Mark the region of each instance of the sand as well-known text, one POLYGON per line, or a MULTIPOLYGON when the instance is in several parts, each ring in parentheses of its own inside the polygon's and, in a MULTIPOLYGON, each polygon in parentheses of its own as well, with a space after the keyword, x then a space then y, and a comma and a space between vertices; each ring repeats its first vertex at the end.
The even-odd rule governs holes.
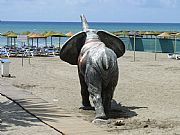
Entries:
MULTIPOLYGON (((180 77, 180 61, 167 58, 167 54, 157 54, 157 61, 154 60, 154 54, 150 53, 136 52, 136 62, 133 61, 133 52, 129 52, 127 51, 125 55, 118 60, 120 75, 119 81, 114 94, 113 109, 111 113, 110 124, 97 125, 104 129, 113 134, 134 135, 141 135, 148 134, 152 135, 156 134, 161 135, 176 135, 180 134, 180 85, 179 81, 180 77)), ((30 65, 28 58, 24 59, 24 64, 22 68, 22 58, 10 58, 10 70, 11 78, 0 78, 0 80, 9 83, 14 86, 31 92, 35 95, 70 112, 79 113, 82 115, 81 119, 91 122, 95 116, 93 111, 82 111, 78 109, 81 105, 80 86, 77 71, 77 67, 64 62, 59 59, 59 57, 35 57, 30 59, 30 65)), ((13 125, 16 127, 17 128, 17 125, 13 125)))
POLYGON ((4 97, 0 95, 0 135, 39 135, 60 135, 60 134, 51 128, 44 124, 36 118, 26 112, 19 106, 15 103, 5 97, 4 97))

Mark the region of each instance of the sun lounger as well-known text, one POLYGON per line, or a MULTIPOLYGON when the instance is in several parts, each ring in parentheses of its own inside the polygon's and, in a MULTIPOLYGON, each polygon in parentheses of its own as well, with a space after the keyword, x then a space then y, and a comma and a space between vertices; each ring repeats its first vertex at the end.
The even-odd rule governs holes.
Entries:
POLYGON ((180 54, 176 54, 176 60, 180 60, 180 54))
POLYGON ((169 59, 173 59, 180 60, 180 54, 176 54, 171 53, 167 54, 167 55, 169 59))

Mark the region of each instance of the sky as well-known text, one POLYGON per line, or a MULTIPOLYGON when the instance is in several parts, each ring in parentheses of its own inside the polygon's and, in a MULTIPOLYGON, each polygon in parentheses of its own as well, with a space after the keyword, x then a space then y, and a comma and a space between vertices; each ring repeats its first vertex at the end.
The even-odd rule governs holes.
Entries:
POLYGON ((130 23, 137 22, 164 23, 180 23, 180 0, 0 0, 0 20, 7 21, 35 21, 58 22, 80 22, 80 14, 84 14, 89 22, 132 22, 130 23))

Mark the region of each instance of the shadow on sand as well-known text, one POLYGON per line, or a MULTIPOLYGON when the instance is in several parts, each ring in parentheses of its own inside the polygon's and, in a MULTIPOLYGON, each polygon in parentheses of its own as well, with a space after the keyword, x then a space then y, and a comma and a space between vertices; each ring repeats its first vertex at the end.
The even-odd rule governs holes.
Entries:
MULTIPOLYGON (((110 119, 112 119, 125 118, 123 119, 131 118, 138 115, 134 110, 139 109, 146 109, 149 107, 145 107, 129 106, 131 107, 127 106, 122 106, 121 103, 118 103, 114 100, 112 100, 111 103, 111 109, 108 115, 109 120, 110 119)), ((84 117, 83 119, 90 121, 93 121, 95 116, 95 111, 94 109, 88 110, 82 110, 81 108, 79 112, 84 115, 80 117, 84 117)))
POLYGON ((9 128, 12 126, 18 126, 27 127, 34 126, 38 126, 37 122, 39 122, 39 120, 22 110, 18 105, 13 102, 8 100, 9 101, 7 101, 0 103, 0 118, 2 121, 2 123, 0 125, 0 132, 7 131, 8 131, 8 127, 9 128))
POLYGON ((112 100, 111 106, 111 110, 109 114, 109 118, 115 119, 120 118, 129 118, 139 115, 133 110, 138 109, 144 108, 146 109, 149 107, 140 107, 132 106, 130 107, 126 106, 122 106, 121 103, 118 103, 114 100, 112 100))
POLYGON ((64 110, 60 111, 61 108, 59 108, 50 104, 46 102, 41 102, 35 103, 32 101, 37 99, 19 99, 15 101, 12 101, 11 99, 3 102, 0 102, 0 120, 2 120, 2 123, 0 123, 0 132, 5 132, 13 126, 31 127, 32 126, 40 126, 40 122, 43 122, 45 125, 47 121, 51 122, 56 122, 56 119, 60 117, 71 117, 71 115, 63 111, 64 110), (60 114, 58 113, 61 112, 60 114))

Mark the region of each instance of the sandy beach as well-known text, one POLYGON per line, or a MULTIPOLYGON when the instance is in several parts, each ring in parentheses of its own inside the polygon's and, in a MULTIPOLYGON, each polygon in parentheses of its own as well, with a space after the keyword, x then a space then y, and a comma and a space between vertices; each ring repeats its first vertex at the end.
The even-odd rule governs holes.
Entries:
MULTIPOLYGON (((105 125, 97 125, 104 129, 113 134, 134 135, 142 135, 146 134, 153 135, 180 135, 180 85, 179 81, 180 77, 180 68, 179 63, 180 61, 167 58, 167 54, 157 54, 157 61, 154 60, 154 54, 152 53, 136 52, 136 62, 133 61, 133 52, 127 51, 124 56, 119 59, 118 60, 120 75, 119 81, 115 91, 112 105, 114 110, 111 113, 110 123, 105 125), (118 125, 117 120, 122 120, 123 125, 118 125)), ((59 59, 59 57, 34 57, 30 59, 30 65, 28 58, 25 58, 23 68, 22 66, 22 58, 10 58, 10 70, 11 78, 0 78, 0 81, 9 83, 15 87, 21 88, 32 93, 37 96, 70 112, 82 115, 81 119, 90 122, 94 119, 94 111, 82 111, 78 109, 81 105, 80 86, 77 71, 77 67, 64 62, 59 59)), ((14 132, 18 132, 19 125, 14 132)))

